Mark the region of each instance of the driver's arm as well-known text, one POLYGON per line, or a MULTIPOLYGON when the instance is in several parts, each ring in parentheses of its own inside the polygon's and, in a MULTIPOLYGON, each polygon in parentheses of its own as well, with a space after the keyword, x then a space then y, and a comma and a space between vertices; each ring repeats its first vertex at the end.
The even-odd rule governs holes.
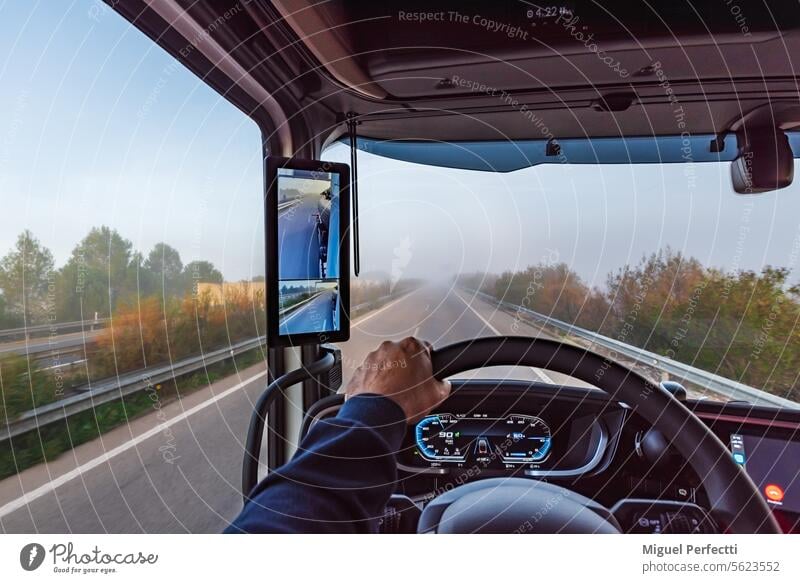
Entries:
POLYGON ((407 423, 415 422, 446 398, 450 390, 449 383, 433 380, 429 344, 407 337, 401 342, 385 342, 368 356, 353 376, 346 390, 346 402, 335 418, 318 422, 299 445, 296 455, 290 462, 273 472, 254 489, 247 504, 225 532, 264 532, 277 533, 312 532, 372 532, 394 488, 396 473, 395 454, 400 447, 407 423))

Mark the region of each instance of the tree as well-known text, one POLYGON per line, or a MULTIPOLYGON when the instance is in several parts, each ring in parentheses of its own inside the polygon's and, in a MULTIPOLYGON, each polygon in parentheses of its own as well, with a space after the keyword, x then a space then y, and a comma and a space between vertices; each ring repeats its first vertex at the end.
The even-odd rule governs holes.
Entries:
POLYGON ((211 262, 203 260, 198 260, 188 263, 183 269, 184 293, 190 292, 196 293, 196 287, 198 283, 223 283, 223 275, 211 262))
POLYGON ((590 289, 580 277, 563 262, 552 264, 543 262, 529 267, 523 272, 506 272, 494 278, 494 294, 497 298, 564 321, 581 326, 598 326, 602 323, 608 308, 605 298, 600 291, 590 289))
POLYGON ((182 284, 183 264, 178 251, 166 243, 160 242, 154 246, 144 263, 144 267, 152 276, 153 289, 148 291, 152 291, 164 297, 169 297, 181 292, 182 284))
MULTIPOLYGON (((618 339, 639 347, 657 350, 670 344, 677 332, 679 321, 684 318, 689 303, 696 303, 702 296, 702 285, 708 275, 699 261, 668 247, 641 259, 635 267, 627 265, 609 276, 607 282, 609 300, 611 307, 609 320, 618 339)), ((699 329, 697 318, 693 316, 694 329, 699 329)))
POLYGON ((93 318, 96 312, 101 318, 110 315, 119 303, 136 295, 136 271, 135 256, 132 252, 132 243, 123 237, 115 230, 105 226, 90 229, 86 237, 74 248, 68 261, 61 271, 61 279, 66 292, 62 299, 60 310, 62 317, 76 320, 93 318))
POLYGON ((4 296, 5 309, 11 317, 26 325, 44 321, 49 311, 54 310, 56 291, 53 254, 28 230, 24 230, 18 237, 14 248, 0 260, 0 288, 4 296))
POLYGON ((5 329, 13 327, 13 321, 12 317, 7 313, 6 306, 6 302, 4 296, 0 293, 0 329, 5 329))

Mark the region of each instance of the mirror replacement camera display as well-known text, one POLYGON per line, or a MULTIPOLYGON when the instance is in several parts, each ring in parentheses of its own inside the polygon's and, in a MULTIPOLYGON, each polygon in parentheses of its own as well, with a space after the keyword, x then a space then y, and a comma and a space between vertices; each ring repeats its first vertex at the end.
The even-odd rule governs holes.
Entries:
POLYGON ((333 332, 340 329, 341 309, 339 262, 340 246, 340 174, 278 167, 277 174, 278 219, 279 335, 288 335, 333 332))

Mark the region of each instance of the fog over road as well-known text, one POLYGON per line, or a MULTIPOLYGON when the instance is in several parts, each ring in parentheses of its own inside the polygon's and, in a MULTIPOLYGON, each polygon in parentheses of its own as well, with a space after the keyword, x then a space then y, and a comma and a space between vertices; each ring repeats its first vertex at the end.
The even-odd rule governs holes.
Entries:
MULTIPOLYGON (((239 490, 243 442, 253 402, 264 386, 263 365, 257 365, 194 393, 112 431, 46 464, 41 464, 0 482, 0 531, 56 533, 83 532, 219 532, 242 506, 239 490)), ((413 334, 440 346, 468 338, 512 333, 513 316, 499 311, 464 291, 427 285, 355 320, 350 341, 342 345, 346 381, 366 354, 385 339, 397 339, 413 334)), ((521 367, 513 370, 513 378, 581 385, 558 373, 521 367)), ((508 366, 479 372, 476 376, 502 378, 512 371, 508 366)), ((537 335, 540 331, 521 322, 515 334, 537 335)))
MULTIPOLYGON (((345 367, 345 379, 349 378, 366 355, 385 339, 396 340, 412 335, 431 342, 435 348, 471 338, 501 335, 524 335, 554 339, 552 335, 521 320, 516 321, 513 315, 500 311, 494 306, 462 289, 431 285, 421 288, 362 318, 351 332, 351 339, 342 345, 345 367)), ((588 385, 560 373, 525 367, 493 367, 464 374, 458 377, 501 379, 506 377, 580 386, 588 385)))

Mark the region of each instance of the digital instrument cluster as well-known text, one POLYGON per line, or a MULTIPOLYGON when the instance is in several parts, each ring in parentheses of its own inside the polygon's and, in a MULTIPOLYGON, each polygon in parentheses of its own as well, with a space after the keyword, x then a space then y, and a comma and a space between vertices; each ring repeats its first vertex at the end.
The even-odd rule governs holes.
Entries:
POLYGON ((415 454, 433 466, 476 464, 510 468, 522 466, 537 466, 546 460, 551 452, 552 440, 550 427, 539 417, 520 414, 511 414, 501 417, 478 413, 467 415, 437 413, 426 417, 416 424, 414 436, 416 448, 415 454))

